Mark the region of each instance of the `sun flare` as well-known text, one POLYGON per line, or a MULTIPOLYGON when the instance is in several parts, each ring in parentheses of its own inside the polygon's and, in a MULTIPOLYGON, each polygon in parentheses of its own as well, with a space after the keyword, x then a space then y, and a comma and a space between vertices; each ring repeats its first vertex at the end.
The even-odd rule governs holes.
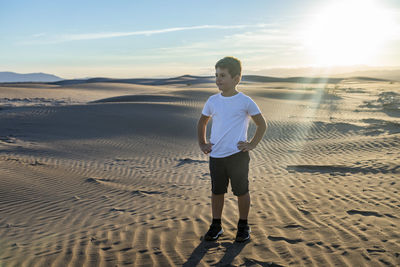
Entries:
POLYGON ((346 1, 338 1, 317 11, 317 15, 308 23, 306 33, 304 37, 305 46, 309 51, 313 59, 314 64, 325 66, 362 64, 367 64, 377 57, 384 45, 387 41, 393 28, 390 13, 371 0, 350 0, 346 1))

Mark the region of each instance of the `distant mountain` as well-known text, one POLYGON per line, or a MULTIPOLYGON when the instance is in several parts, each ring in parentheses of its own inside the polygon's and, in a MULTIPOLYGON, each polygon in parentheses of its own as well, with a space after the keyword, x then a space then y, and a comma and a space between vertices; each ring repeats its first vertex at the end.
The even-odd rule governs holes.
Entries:
POLYGON ((41 73, 34 73, 22 74, 11 72, 0 72, 0 83, 4 83, 25 82, 54 82, 58 81, 63 80, 63 79, 57 76, 51 74, 41 73))

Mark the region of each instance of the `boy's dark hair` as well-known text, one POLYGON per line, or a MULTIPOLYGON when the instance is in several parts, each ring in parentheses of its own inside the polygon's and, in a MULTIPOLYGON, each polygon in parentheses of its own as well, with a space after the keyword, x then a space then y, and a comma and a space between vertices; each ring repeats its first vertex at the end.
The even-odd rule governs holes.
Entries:
POLYGON ((215 69, 219 68, 223 69, 227 69, 232 78, 239 74, 240 77, 242 68, 241 65, 241 61, 238 59, 234 57, 224 57, 217 62, 215 66, 215 69))

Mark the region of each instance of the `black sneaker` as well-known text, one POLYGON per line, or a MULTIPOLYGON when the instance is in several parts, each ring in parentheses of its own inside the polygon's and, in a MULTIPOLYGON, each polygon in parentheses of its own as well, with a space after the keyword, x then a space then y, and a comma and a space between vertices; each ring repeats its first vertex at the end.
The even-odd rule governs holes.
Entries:
POLYGON ((238 242, 244 242, 249 239, 250 239, 250 233, 251 231, 249 226, 247 225, 239 225, 238 228, 236 237, 235 241, 238 242))
POLYGON ((205 240, 208 241, 210 241, 217 240, 219 236, 223 234, 224 231, 223 230, 221 225, 219 224, 211 224, 211 225, 208 231, 205 236, 205 240))

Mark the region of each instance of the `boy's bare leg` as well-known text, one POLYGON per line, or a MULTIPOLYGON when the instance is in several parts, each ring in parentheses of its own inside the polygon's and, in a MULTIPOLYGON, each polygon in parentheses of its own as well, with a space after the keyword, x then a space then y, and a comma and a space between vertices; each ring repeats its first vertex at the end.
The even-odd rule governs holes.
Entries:
POLYGON ((238 197, 238 203, 239 213, 240 219, 245 220, 247 220, 249 212, 250 206, 250 195, 248 191, 246 194, 239 196, 238 197))
POLYGON ((221 219, 224 203, 224 194, 216 194, 212 193, 212 213, 213 219, 221 219))

